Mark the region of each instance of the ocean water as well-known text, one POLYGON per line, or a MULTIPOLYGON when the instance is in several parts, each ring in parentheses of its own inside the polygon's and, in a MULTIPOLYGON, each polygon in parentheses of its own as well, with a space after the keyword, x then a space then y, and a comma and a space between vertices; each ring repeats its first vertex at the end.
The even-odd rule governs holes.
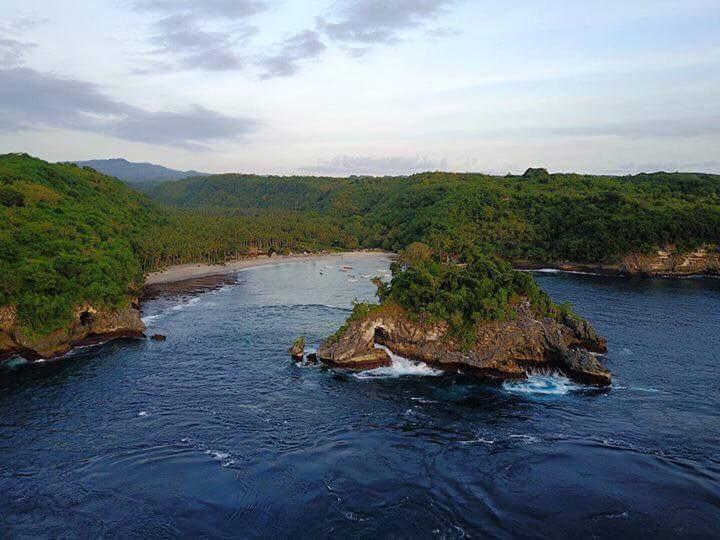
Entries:
POLYGON ((16 362, 0 375, 0 537, 58 537, 415 538, 519 538, 718 537, 720 516, 720 280, 616 279, 596 276, 540 273, 535 278, 558 302, 569 301, 608 338, 610 350, 604 361, 615 375, 614 387, 602 390, 581 386, 550 372, 534 373, 528 381, 495 385, 444 373, 398 357, 391 367, 359 375, 291 362, 286 350, 301 333, 315 346, 343 322, 354 299, 372 299, 374 288, 368 278, 387 271, 387 259, 368 260, 321 260, 243 271, 240 284, 196 297, 157 300, 145 304, 144 317, 150 331, 168 334, 167 342, 123 341, 83 350, 61 360, 29 366, 16 362))

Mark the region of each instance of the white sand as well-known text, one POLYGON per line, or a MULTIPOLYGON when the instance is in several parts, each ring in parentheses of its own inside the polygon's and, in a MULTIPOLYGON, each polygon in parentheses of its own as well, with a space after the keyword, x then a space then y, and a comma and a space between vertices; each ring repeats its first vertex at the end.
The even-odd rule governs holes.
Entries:
POLYGON ((278 256, 270 257, 265 255, 249 258, 230 261, 223 265, 201 264, 192 264, 172 266, 162 271, 149 274, 146 280, 145 285, 171 283, 196 278, 233 273, 239 270, 277 264, 299 262, 314 259, 326 259, 334 261, 365 259, 392 256, 392 254, 378 251, 358 251, 354 252, 299 255, 278 256))

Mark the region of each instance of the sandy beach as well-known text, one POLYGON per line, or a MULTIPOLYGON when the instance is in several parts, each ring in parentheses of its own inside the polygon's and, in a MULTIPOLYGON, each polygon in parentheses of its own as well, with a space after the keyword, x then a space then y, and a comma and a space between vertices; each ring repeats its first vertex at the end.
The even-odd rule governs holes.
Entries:
POLYGON ((357 251, 353 252, 286 255, 266 256, 266 255, 232 261, 221 265, 203 264, 192 264, 172 266, 162 271, 149 274, 145 282, 146 286, 165 284, 215 276, 220 276, 233 273, 241 270, 269 265, 291 263, 317 259, 326 259, 330 261, 347 261, 379 257, 388 257, 394 254, 378 251, 357 251))

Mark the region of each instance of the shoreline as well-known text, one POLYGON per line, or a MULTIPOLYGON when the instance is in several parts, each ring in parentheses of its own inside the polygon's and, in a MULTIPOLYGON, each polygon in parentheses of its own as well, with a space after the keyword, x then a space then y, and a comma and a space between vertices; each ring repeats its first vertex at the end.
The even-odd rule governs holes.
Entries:
POLYGON ((144 287, 169 284, 205 278, 224 276, 244 270, 272 265, 324 259, 344 259, 353 260, 380 257, 394 257, 394 253, 379 251, 353 251, 349 252, 282 255, 271 256, 261 255, 254 257, 238 259, 221 264, 197 263, 171 266, 161 271, 151 273, 145 278, 144 287))
MULTIPOLYGON (((205 280, 218 279, 244 270, 266 266, 324 259, 358 259, 378 257, 396 257, 395 253, 383 251, 360 250, 356 251, 315 253, 267 256, 261 255, 233 260, 221 264, 195 263, 171 266, 163 270, 150 273, 146 278, 142 288, 150 288, 197 280, 205 280)), ((625 278, 685 279, 692 278, 718 278, 718 274, 711 272, 632 272, 620 270, 619 265, 600 265, 573 263, 539 264, 526 261, 520 261, 512 265, 515 270, 533 272, 551 271, 561 273, 592 275, 608 277, 625 278)))

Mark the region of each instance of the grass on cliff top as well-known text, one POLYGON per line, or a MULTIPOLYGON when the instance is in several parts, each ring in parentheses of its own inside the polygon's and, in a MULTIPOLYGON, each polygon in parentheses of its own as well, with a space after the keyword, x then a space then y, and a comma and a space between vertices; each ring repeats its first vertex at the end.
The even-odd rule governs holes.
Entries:
POLYGON ((459 262, 443 262, 426 244, 414 243, 401 253, 399 260, 391 266, 392 281, 388 284, 376 279, 380 304, 355 304, 352 314, 341 328, 329 339, 337 340, 353 322, 364 319, 382 308, 400 306, 415 320, 431 323, 446 322, 450 329, 450 336, 466 347, 471 345, 475 337, 475 330, 478 324, 490 321, 507 321, 516 317, 518 303, 528 301, 536 317, 549 317, 561 320, 566 317, 575 317, 569 305, 557 306, 535 282, 530 274, 516 271, 507 263, 496 257, 476 250, 470 250, 463 254, 459 262))

